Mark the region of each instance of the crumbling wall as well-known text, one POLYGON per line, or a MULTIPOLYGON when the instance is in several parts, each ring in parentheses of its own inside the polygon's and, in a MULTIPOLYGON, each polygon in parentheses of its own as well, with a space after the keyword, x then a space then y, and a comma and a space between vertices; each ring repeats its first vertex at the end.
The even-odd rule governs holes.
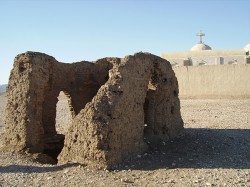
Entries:
POLYGON ((5 149, 9 149, 19 151, 28 149, 31 152, 43 152, 47 149, 53 149, 59 146, 63 145, 64 136, 57 134, 55 126, 56 110, 56 105, 60 91, 64 91, 71 99, 70 106, 71 104, 72 115, 74 116, 94 97, 100 86, 106 82, 108 74, 108 71, 113 65, 102 61, 98 63, 82 62, 68 64, 60 63, 50 56, 41 53, 27 52, 16 57, 14 61, 14 66, 11 72, 8 88, 8 102, 6 107, 5 124, 5 133, 3 140, 5 149))
POLYGON ((69 64, 60 63, 50 56, 40 53, 27 52, 16 57, 8 86, 8 101, 5 120, 4 149, 19 151, 28 150, 32 152, 50 153, 57 149, 60 154, 57 159, 62 163, 72 161, 96 166, 102 168, 108 168, 118 163, 123 159, 145 151, 149 142, 157 142, 177 136, 183 130, 183 124, 180 113, 180 105, 178 97, 178 85, 177 80, 169 62, 159 57, 146 53, 140 53, 120 59, 116 58, 106 58, 98 60, 94 63, 84 62, 69 64), (65 136, 57 134, 55 126, 57 96, 61 90, 68 96, 73 118, 73 122, 65 136))
POLYGON ((176 136, 181 132, 183 125, 180 113, 180 105, 178 97, 178 86, 176 78, 169 63, 161 58, 149 54, 139 53, 132 56, 126 56, 118 65, 117 62, 109 72, 109 79, 99 90, 93 99, 76 117, 66 136, 64 147, 59 157, 59 162, 63 162, 72 161, 100 167, 110 167, 118 163, 125 158, 135 154, 142 153, 147 147, 143 137, 148 141, 152 141, 167 140, 176 136))

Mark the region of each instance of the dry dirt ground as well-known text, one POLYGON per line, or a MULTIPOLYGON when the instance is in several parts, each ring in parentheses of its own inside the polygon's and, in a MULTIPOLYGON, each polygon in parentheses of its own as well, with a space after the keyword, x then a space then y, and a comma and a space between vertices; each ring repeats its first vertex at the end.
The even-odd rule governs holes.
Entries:
MULTIPOLYGON (((152 146, 147 152, 132 159, 126 160, 113 171, 95 170, 78 164, 54 165, 44 165, 34 161, 32 157, 28 155, 19 155, 8 153, 0 153, 0 187, 5 186, 115 186, 210 186, 250 186, 250 99, 235 100, 219 99, 210 100, 208 99, 197 100, 199 99, 191 100, 186 99, 181 101, 181 109, 182 115, 185 125, 185 132, 180 137, 168 142, 164 142, 156 148, 152 146)), ((58 127, 58 131, 63 132, 67 129, 66 123, 71 122, 65 106, 67 100, 63 99, 59 101, 58 108, 59 113, 57 119, 58 127)), ((0 133, 3 129, 2 117, 6 101, 6 96, 0 95, 0 133)))

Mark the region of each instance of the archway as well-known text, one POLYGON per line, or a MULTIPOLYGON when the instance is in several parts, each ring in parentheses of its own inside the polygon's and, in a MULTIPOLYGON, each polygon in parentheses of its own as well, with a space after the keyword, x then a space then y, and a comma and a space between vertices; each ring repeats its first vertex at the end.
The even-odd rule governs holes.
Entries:
POLYGON ((64 91, 60 91, 58 96, 56 100, 57 101, 56 106, 56 113, 55 120, 54 124, 52 128, 55 128, 56 132, 54 135, 46 134, 45 135, 46 144, 43 153, 46 154, 51 157, 57 162, 57 157, 60 153, 63 147, 64 143, 65 135, 69 127, 72 123, 74 116, 74 110, 71 104, 71 99, 70 95, 66 92, 64 91))
POLYGON ((72 122, 74 117, 74 113, 73 108, 71 104, 71 100, 70 96, 67 92, 61 91, 58 96, 58 101, 56 107, 56 128, 57 134, 61 134, 65 135, 69 127, 72 122))

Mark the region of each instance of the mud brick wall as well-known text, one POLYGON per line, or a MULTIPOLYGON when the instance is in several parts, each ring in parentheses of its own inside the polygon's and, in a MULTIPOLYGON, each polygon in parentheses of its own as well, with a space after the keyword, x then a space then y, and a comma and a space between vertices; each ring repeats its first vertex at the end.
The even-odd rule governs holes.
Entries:
POLYGON ((101 168, 109 168, 122 161, 123 159, 147 150, 147 142, 155 143, 175 137, 183 131, 183 123, 180 112, 180 104, 178 96, 178 82, 169 62, 161 58, 148 53, 139 53, 121 58, 105 58, 98 60, 94 63, 85 61, 69 64, 59 62, 52 57, 41 53, 27 52, 16 56, 8 85, 8 100, 5 119, 5 132, 3 136, 4 145, 2 149, 6 150, 23 151, 46 153, 58 148, 60 153, 57 160, 61 163, 74 162, 91 165, 101 168), (65 137, 56 132, 55 123, 57 98, 61 90, 67 95, 72 115, 74 119, 65 137))

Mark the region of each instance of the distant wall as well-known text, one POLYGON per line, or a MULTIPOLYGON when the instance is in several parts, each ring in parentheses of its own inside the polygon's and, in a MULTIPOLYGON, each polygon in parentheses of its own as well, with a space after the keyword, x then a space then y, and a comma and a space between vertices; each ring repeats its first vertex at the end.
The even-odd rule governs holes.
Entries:
POLYGON ((232 98, 250 98, 250 64, 239 64, 237 65, 220 65, 198 66, 191 66, 173 67, 174 71, 178 80, 179 88, 179 93, 180 97, 184 98, 186 97, 190 98, 194 97, 203 98, 214 98, 212 97, 225 98, 227 97, 232 98))
POLYGON ((3 84, 5 85, 0 85, 0 93, 6 92, 6 90, 7 84, 3 84))

